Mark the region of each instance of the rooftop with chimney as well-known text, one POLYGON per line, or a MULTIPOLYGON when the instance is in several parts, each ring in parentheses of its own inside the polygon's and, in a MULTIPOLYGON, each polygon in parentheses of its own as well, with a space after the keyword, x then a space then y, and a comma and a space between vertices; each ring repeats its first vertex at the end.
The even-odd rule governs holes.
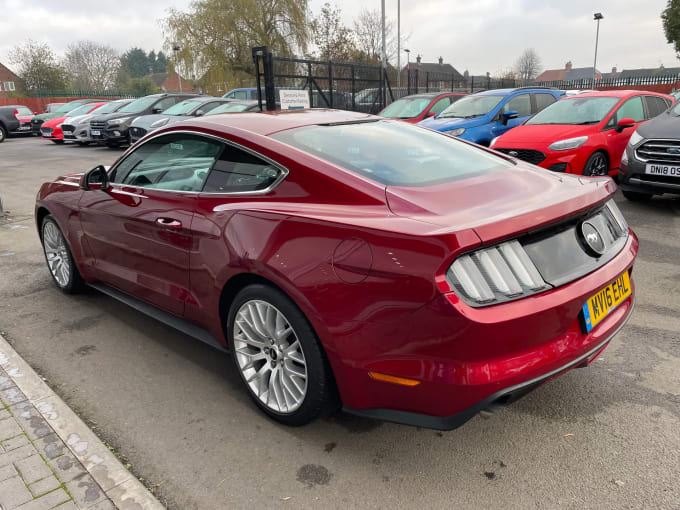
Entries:
MULTIPOLYGON (((573 61, 568 61, 562 69, 558 69, 546 70, 537 76, 535 80, 537 82, 566 81, 593 79, 593 67, 574 68, 572 62, 573 61)), ((602 75, 599 70, 595 69, 596 78, 600 79, 602 75)))
POLYGON ((413 70, 417 69, 419 73, 429 73, 434 76, 437 75, 445 75, 449 78, 452 74, 454 80, 463 80, 463 76, 450 64, 444 62, 443 57, 439 57, 437 62, 433 63, 423 62, 421 55, 417 55, 415 62, 411 62, 403 67, 404 70, 409 69, 413 70))

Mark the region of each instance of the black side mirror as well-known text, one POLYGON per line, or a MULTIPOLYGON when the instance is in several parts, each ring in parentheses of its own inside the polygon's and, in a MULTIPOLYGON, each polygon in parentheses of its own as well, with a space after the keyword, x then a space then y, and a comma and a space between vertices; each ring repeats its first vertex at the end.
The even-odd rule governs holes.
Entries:
POLYGON ((158 114, 162 112, 163 111, 162 109, 158 107, 154 107, 152 110, 152 114, 158 114))
POLYGON ((109 183, 108 174, 105 167, 103 165, 99 165, 84 174, 83 175, 80 180, 80 188, 84 190, 93 190, 97 189, 101 190, 105 190, 109 188, 109 183))

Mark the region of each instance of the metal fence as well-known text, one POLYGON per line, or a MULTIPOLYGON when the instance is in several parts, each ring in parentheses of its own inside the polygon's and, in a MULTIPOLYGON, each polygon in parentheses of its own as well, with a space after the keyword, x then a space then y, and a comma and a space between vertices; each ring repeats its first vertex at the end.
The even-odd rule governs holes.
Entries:
POLYGON ((46 89, 40 89, 38 90, 30 91, 26 94, 30 97, 42 98, 47 97, 80 98, 84 97, 117 99, 132 98, 137 98, 142 97, 146 94, 132 94, 128 92, 105 90, 101 91, 85 90, 68 90, 46 89))

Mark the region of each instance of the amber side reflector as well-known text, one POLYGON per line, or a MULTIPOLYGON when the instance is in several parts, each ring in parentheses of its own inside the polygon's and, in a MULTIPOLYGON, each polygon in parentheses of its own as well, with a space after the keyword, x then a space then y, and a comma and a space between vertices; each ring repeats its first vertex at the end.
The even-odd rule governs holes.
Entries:
POLYGON ((420 381, 399 377, 389 375, 375 372, 369 371, 369 376, 374 379, 380 381, 386 382, 399 385, 410 386, 416 386, 420 384, 420 381))

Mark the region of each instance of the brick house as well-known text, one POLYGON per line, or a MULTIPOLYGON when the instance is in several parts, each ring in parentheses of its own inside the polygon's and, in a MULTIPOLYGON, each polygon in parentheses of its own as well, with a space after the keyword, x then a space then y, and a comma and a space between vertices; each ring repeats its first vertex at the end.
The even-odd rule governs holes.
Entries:
POLYGON ((20 87, 20 80, 18 76, 8 68, 0 62, 0 98, 5 98, 9 97, 9 93, 12 92, 19 91, 20 87))
MULTIPOLYGON (((175 72, 166 72, 164 73, 156 73, 149 75, 149 76, 154 83, 165 92, 180 92, 180 76, 175 72)), ((193 82, 182 77, 181 80, 181 92, 196 92, 196 87, 193 82)))
MULTIPOLYGON (((558 69, 546 70, 537 76, 535 80, 536 83, 557 81, 572 81, 592 79, 593 77, 593 67, 574 68, 571 61, 568 61, 563 69, 558 69)), ((595 78, 598 80, 602 78, 601 73, 595 68, 595 78)))

